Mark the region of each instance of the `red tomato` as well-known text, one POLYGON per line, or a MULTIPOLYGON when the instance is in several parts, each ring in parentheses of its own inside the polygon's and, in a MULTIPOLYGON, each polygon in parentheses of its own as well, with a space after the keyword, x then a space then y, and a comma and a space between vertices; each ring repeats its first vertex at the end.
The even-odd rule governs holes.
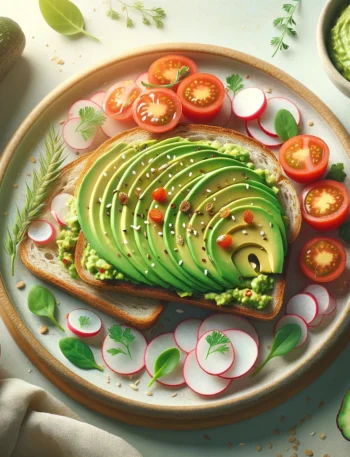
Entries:
POLYGON ((254 219, 254 215, 252 211, 251 210, 247 210, 245 211, 244 212, 243 217, 244 221, 248 224, 250 224, 252 223, 254 219))
POLYGON ((197 121, 208 121, 214 118, 221 111, 225 96, 225 88, 221 81, 214 75, 202 73, 198 73, 185 78, 179 85, 177 92, 182 104, 183 112, 187 118, 197 121))
POLYGON ((156 201, 160 203, 161 203, 165 202, 167 198, 167 194, 165 189, 162 187, 155 189, 152 193, 152 198, 156 201))
POLYGON ((286 141, 282 146, 279 153, 279 159, 282 167, 286 175, 295 181, 301 183, 310 183, 315 181, 321 177, 325 172, 328 164, 329 156, 329 149, 326 143, 319 138, 311 135, 298 135, 300 136, 293 137, 286 141))
POLYGON ((151 209, 149 212, 149 218, 154 222, 158 224, 160 224, 162 223, 164 219, 164 215, 163 214, 160 210, 156 209, 151 209))
POLYGON ((317 230, 323 231, 327 231, 336 229, 345 222, 349 213, 349 207, 350 203, 348 191, 344 185, 332 180, 322 180, 308 186, 304 189, 300 197, 303 217, 308 224, 317 230))
POLYGON ((221 248, 226 249, 232 245, 232 241, 233 239, 231 235, 229 234, 224 234, 226 235, 222 235, 217 238, 217 243, 221 248))
POLYGON ((346 252, 342 245, 335 239, 328 237, 316 237, 305 244, 302 249, 299 256, 299 266, 304 275, 316 282, 329 282, 334 280, 340 276, 344 271, 346 263, 346 252))
POLYGON ((168 131, 174 128, 179 122, 182 112, 181 102, 175 93, 169 89, 159 88, 155 88, 142 92, 140 96, 134 101, 132 112, 135 122, 142 128, 153 133, 159 133, 168 131))
POLYGON ((112 86, 107 92, 104 99, 103 104, 103 108, 108 117, 112 118, 117 120, 124 121, 132 119, 132 106, 134 102, 141 92, 141 89, 132 81, 122 81, 112 86))
MULTIPOLYGON (((148 77, 149 83, 153 84, 162 85, 170 84, 176 80, 177 72, 180 68, 184 66, 189 67, 189 75, 193 74, 198 72, 198 68, 196 64, 190 59, 186 57, 178 55, 169 55, 156 60, 150 67, 148 73, 148 77)), ((178 84, 171 88, 176 91, 178 84)))

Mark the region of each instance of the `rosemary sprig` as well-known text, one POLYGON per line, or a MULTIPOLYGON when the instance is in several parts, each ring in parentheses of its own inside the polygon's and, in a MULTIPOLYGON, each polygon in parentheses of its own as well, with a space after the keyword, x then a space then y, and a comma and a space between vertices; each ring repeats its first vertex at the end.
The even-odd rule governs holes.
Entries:
POLYGON ((17 205, 17 212, 16 219, 12 228, 12 234, 9 228, 7 229, 8 235, 4 246, 7 253, 11 258, 11 274, 14 275, 14 263, 16 255, 17 247, 25 237, 27 229, 31 222, 36 219, 45 205, 45 200, 52 185, 59 173, 60 167, 64 160, 62 156, 64 149, 63 142, 59 134, 56 133, 53 127, 50 127, 45 139, 45 155, 41 154, 39 159, 40 165, 39 171, 34 171, 32 184, 31 188, 26 182, 26 195, 24 207, 20 211, 17 205))
POLYGON ((284 4, 283 9, 288 14, 285 16, 276 18, 273 22, 273 26, 281 30, 281 35, 273 37, 270 44, 276 48, 272 56, 273 58, 279 50, 286 50, 290 47, 284 41, 285 35, 294 36, 298 34, 293 27, 296 23, 293 17, 295 12, 300 4, 302 0, 291 0, 294 2, 291 4, 284 4))
MULTIPOLYGON (((129 29, 134 26, 134 21, 130 18, 129 13, 129 9, 135 10, 141 13, 142 17, 142 21, 144 25, 151 25, 152 21, 153 21, 157 28, 162 28, 164 24, 163 20, 166 16, 165 12, 162 8, 158 7, 154 7, 150 9, 144 7, 144 2, 136 0, 132 3, 134 4, 129 4, 121 0, 117 0, 122 6, 122 10, 126 15, 126 25, 129 29)), ((107 16, 114 20, 120 19, 120 13, 114 9, 113 9, 111 0, 109 2, 109 10, 106 12, 107 16)))

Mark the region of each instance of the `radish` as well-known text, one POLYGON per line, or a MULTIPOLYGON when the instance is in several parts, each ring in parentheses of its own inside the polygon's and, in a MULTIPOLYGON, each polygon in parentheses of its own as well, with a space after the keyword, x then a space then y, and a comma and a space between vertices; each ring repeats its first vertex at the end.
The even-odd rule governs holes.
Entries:
MULTIPOLYGON (((148 344, 145 354, 145 362, 146 370, 152 378, 154 375, 154 365, 157 358, 161 353, 167 349, 174 347, 177 347, 173 333, 164 333, 166 334, 159 335, 148 344)), ((174 371, 156 380, 163 385, 174 387, 179 387, 185 384, 185 381, 183 375, 183 365, 186 355, 183 351, 180 350, 180 361, 174 371)))
POLYGON ((324 286, 316 284, 313 284, 306 287, 303 292, 311 294, 315 299, 317 301, 318 307, 318 315, 322 315, 327 314, 327 311, 330 305, 330 296, 327 290, 324 286))
POLYGON ((132 334, 135 338, 134 340, 130 345, 130 349, 131 357, 126 354, 120 353, 116 355, 112 355, 108 350, 121 348, 125 352, 125 347, 119 343, 111 339, 109 335, 106 336, 102 346, 102 356, 105 363, 108 367, 110 369, 114 372, 121 375, 131 375, 139 372, 144 366, 144 359, 147 343, 145 338, 142 333, 135 329, 122 324, 121 329, 130 328, 132 334))
POLYGON ((133 120, 127 121, 118 121, 108 117, 107 118, 104 123, 101 127, 102 131, 109 137, 113 137, 122 132, 128 129, 130 129, 136 127, 137 125, 133 120))
POLYGON ((330 295, 330 301, 329 306, 324 314, 325 316, 328 315, 332 314, 336 309, 337 305, 336 301, 334 297, 330 295))
POLYGON ((99 316, 95 313, 89 310, 83 308, 79 308, 72 311, 68 314, 67 321, 67 325, 70 331, 80 337, 92 337, 97 335, 101 331, 102 327, 102 322, 99 316))
POLYGON ((227 330, 222 332, 229 338, 234 349, 235 355, 235 360, 233 364, 229 370, 219 376, 226 379, 238 378, 245 375, 252 369, 255 364, 258 357, 258 348, 257 344, 251 336, 247 333, 240 330, 227 330))
POLYGON ((84 139, 81 132, 77 130, 81 122, 80 116, 79 117, 71 118, 67 120, 63 127, 62 133, 65 141, 70 148, 77 150, 84 150, 89 148, 92 144, 96 136, 97 132, 93 135, 87 140, 84 139))
POLYGON ((101 110, 101 106, 98 105, 98 104, 91 100, 85 99, 87 100, 83 99, 74 103, 69 110, 68 114, 68 118, 78 118, 79 116, 79 111, 84 108, 87 107, 91 107, 98 111, 99 110, 101 110))
POLYGON ((315 319, 310 323, 307 325, 311 328, 315 327, 319 325, 320 325, 323 320, 324 316, 322 315, 317 315, 315 319))
POLYGON ((55 234, 55 230, 53 226, 48 222, 44 220, 36 220, 31 222, 28 228, 27 234, 29 238, 37 244, 46 244, 54 239, 55 234))
POLYGON ((296 348, 300 347, 306 342, 308 334, 308 328, 307 324, 302 317, 301 317, 297 315, 289 314, 280 318, 277 322, 274 329, 275 335, 276 335, 279 330, 284 326, 288 324, 296 324, 300 327, 301 331, 301 335, 298 344, 295 346, 296 348))
POLYGON ((141 84, 141 82, 149 83, 148 76, 148 72, 145 72, 141 74, 136 78, 135 83, 139 88, 143 91, 147 89, 148 88, 141 84))
POLYGON ((90 97, 90 101, 94 102, 95 103, 99 106, 100 109, 103 109, 103 101, 105 97, 105 92, 98 92, 96 93, 90 97))
POLYGON ((248 120, 257 119, 264 112, 266 108, 267 102, 265 94, 262 90, 258 88, 252 87, 240 90, 234 97, 232 101, 232 109, 235 115, 239 118, 248 121, 248 120))
POLYGON ((198 334, 198 339, 202 337, 206 333, 211 330, 216 330, 221 331, 231 329, 236 329, 241 330, 249 334, 259 346, 260 343, 258 334, 254 326, 246 319, 242 317, 238 316, 228 315, 220 313, 216 313, 207 317, 202 323, 199 329, 198 334))
MULTIPOLYGON (((211 120, 206 122, 207 125, 212 125, 221 127, 225 127, 227 125, 231 118, 232 114, 232 103, 230 98, 228 94, 226 94, 225 97, 223 105, 220 112, 219 113, 215 118, 211 120)), ((190 124, 194 123, 194 122, 190 120, 183 114, 180 120, 180 123, 185 124, 190 124)))
POLYGON ((223 347, 223 344, 218 344, 212 347, 207 341, 207 337, 209 337, 216 333, 216 334, 223 335, 221 332, 209 331, 202 336, 198 341, 196 349, 196 355, 198 363, 202 369, 207 373, 213 375, 219 375, 226 372, 232 365, 234 361, 235 355, 233 347, 231 343, 224 343, 228 350, 225 352, 214 351, 219 347, 223 347))
POLYGON ((187 355, 183 368, 183 375, 186 382, 189 388, 199 395, 208 396, 218 395, 224 391, 229 387, 231 383, 231 379, 225 379, 215 376, 210 375, 203 370, 199 365, 196 356, 195 349, 187 355))
POLYGON ((274 137, 278 136, 275 130, 274 124, 274 120, 277 113, 280 109, 284 109, 289 111, 293 116, 298 126, 300 122, 300 113, 296 105, 292 102, 286 98, 282 97, 273 97, 267 100, 267 106, 265 112, 260 116, 259 120, 259 124, 262 130, 268 135, 274 137))
POLYGON ((261 129, 257 119, 248 122, 246 122, 245 127, 248 135, 253 138, 257 140, 263 144, 268 147, 278 147, 282 145, 283 143, 279 138, 275 138, 268 135, 261 129))
POLYGON ((67 219, 69 211, 69 203, 73 197, 71 194, 66 193, 62 193, 57 195, 52 199, 51 204, 51 213, 55 219, 60 225, 65 226, 67 222, 67 219))
POLYGON ((288 302, 286 306, 286 310, 287 314, 295 314, 303 318, 308 325, 317 317, 318 313, 318 308, 317 303, 314 297, 307 293, 300 293, 293 296, 288 302))
POLYGON ((197 342, 197 336, 199 328, 202 322, 200 319, 196 319, 187 319, 181 322, 176 328, 174 333, 174 337, 177 345, 181 350, 187 353, 191 352, 192 350, 196 348, 197 342))

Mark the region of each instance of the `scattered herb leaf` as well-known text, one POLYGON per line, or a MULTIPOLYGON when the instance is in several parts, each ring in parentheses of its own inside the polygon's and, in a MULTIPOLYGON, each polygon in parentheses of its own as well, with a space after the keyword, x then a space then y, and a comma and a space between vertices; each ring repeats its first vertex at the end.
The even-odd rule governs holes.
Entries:
POLYGON ((188 66, 183 66, 177 70, 176 76, 174 82, 168 84, 162 85, 152 84, 141 81, 141 84, 146 87, 157 88, 171 88, 175 85, 177 84, 188 75, 190 70, 188 66))
POLYGON ((338 163, 336 164, 332 164, 330 170, 327 174, 325 178, 326 179, 332 180, 340 182, 344 182, 345 179, 347 175, 344 171, 344 164, 342 163, 338 163))
POLYGON ((126 352, 119 348, 112 348, 107 351, 112 355, 123 354, 127 356, 132 359, 130 348, 131 343, 135 340, 135 336, 131 333, 131 329, 127 327, 123 330, 120 326, 114 325, 108 330, 109 334, 109 337, 114 341, 121 344, 126 348, 126 352))
POLYGON ((301 336, 301 328, 296 324, 287 324, 280 329, 277 333, 274 339, 270 353, 266 359, 263 363, 252 375, 253 376, 257 375, 270 360, 275 357, 285 355, 295 348, 299 341, 301 336))
POLYGON ((77 127, 75 132, 81 132, 82 136, 85 141, 89 140, 96 132, 98 128, 102 125, 106 119, 105 113, 101 110, 96 110, 92 107, 84 107, 79 110, 79 116, 81 121, 77 127))
POLYGON ((71 363, 80 368, 85 369, 96 369, 103 372, 103 367, 97 364, 91 349, 88 345, 79 339, 74 337, 66 337, 59 340, 59 346, 63 354, 71 363))
POLYGON ((110 8, 106 13, 107 17, 111 18, 112 20, 116 20, 120 19, 120 15, 117 11, 112 8, 110 8))
POLYGON ((294 28, 296 23, 293 17, 297 9, 301 2, 301 0, 291 0, 294 2, 290 4, 283 4, 283 10, 288 14, 285 16, 276 18, 273 22, 273 26, 282 31, 281 32, 280 36, 276 36, 272 38, 271 43, 272 46, 276 48, 272 56, 273 58, 279 50, 286 50, 290 47, 284 41, 286 35, 293 36, 291 37, 298 35, 294 28))
POLYGON ((89 325, 90 321, 90 317, 88 316, 80 316, 79 319, 79 324, 81 328, 82 328, 87 325, 89 325))
POLYGON ((279 138, 283 141, 285 141, 293 137, 298 135, 299 131, 298 126, 293 115, 287 110, 281 109, 276 113, 274 121, 274 126, 277 134, 279 138))
MULTIPOLYGON (((162 28, 164 24, 164 19, 166 15, 165 11, 159 7, 154 7, 150 9, 144 7, 144 1, 135 1, 131 4, 125 2, 121 0, 117 0, 122 6, 122 11, 126 14, 126 19, 125 23, 128 28, 134 27, 134 21, 130 18, 129 14, 129 10, 134 10, 140 13, 142 17, 142 24, 149 26, 153 22, 157 28, 162 28)), ((110 0, 109 3, 109 9, 106 14, 109 17, 114 20, 120 19, 120 13, 112 8, 112 1, 110 0)))
POLYGON ((171 373, 177 366, 179 362, 180 358, 180 352, 178 348, 173 347, 166 350, 161 353, 157 358, 154 365, 154 374, 153 378, 149 381, 148 388, 159 378, 166 375, 171 373))
POLYGON ((222 333, 217 331, 213 331, 212 333, 206 336, 206 341, 208 342, 209 346, 206 358, 207 359, 212 353, 219 352, 223 354, 229 350, 229 346, 226 344, 230 343, 230 339, 225 335, 222 333))
POLYGON ((239 75, 237 74, 233 74, 227 77, 226 78, 226 89, 232 91, 233 95, 234 95, 242 89, 244 88, 243 78, 239 75))
POLYGON ((58 323, 54 316, 56 305, 56 300, 52 292, 43 286, 37 285, 33 286, 29 292, 27 300, 28 300, 28 307, 30 311, 34 314, 38 316, 46 317, 51 320, 52 323, 63 332, 65 331, 63 327, 58 323))
POLYGON ((350 221, 348 221, 339 227, 339 235, 342 240, 347 243, 350 244, 350 221))

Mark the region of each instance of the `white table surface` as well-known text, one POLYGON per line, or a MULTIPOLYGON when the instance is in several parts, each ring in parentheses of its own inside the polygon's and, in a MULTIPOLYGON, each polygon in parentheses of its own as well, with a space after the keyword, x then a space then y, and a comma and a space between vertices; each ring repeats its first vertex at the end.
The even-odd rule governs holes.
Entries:
MULTIPOLYGON (((350 100, 337 91, 323 71, 317 53, 315 36, 317 22, 324 0, 309 0, 304 2, 296 18, 298 35, 296 39, 287 38, 292 48, 272 59, 270 40, 276 33, 272 26, 272 20, 281 14, 282 0, 144 0, 147 6, 162 6, 168 15, 163 30, 144 27, 135 14, 135 27, 129 30, 120 22, 111 20, 105 16, 108 0, 74 0, 85 16, 88 30, 100 38, 101 44, 87 38, 69 39, 58 34, 49 28, 41 16, 37 1, 20 0, 2 1, 0 15, 10 17, 20 24, 27 38, 24 56, 0 86, 0 152, 24 118, 46 94, 67 78, 107 58, 115 56, 120 52, 142 45, 177 41, 207 43, 230 47, 256 56, 281 68, 303 83, 324 101, 350 131, 350 100), (64 65, 58 65, 50 59, 55 56, 65 61, 64 65)), ((64 395, 45 379, 19 350, 4 325, 0 320, 1 366, 13 377, 21 378, 46 389, 67 404, 86 421, 126 439, 146 457, 191 457, 196 455, 215 457, 227 456, 246 457, 255 455, 274 456, 279 452, 285 457, 293 454, 304 455, 304 449, 311 449, 316 457, 349 457, 350 444, 342 438, 336 427, 335 419, 343 395, 350 386, 350 346, 342 353, 329 369, 315 383, 288 402, 260 416, 237 424, 204 431, 180 432, 149 430, 110 420, 85 408, 64 395), (300 442, 299 451, 294 451, 288 441, 288 430, 305 418, 297 430, 297 438, 300 442), (326 433, 326 439, 320 440, 318 433, 326 433), (257 445, 264 446, 260 454, 256 450, 257 445), (273 449, 266 444, 271 441, 273 449), (275 429, 279 429, 280 434, 276 435, 275 429)))

